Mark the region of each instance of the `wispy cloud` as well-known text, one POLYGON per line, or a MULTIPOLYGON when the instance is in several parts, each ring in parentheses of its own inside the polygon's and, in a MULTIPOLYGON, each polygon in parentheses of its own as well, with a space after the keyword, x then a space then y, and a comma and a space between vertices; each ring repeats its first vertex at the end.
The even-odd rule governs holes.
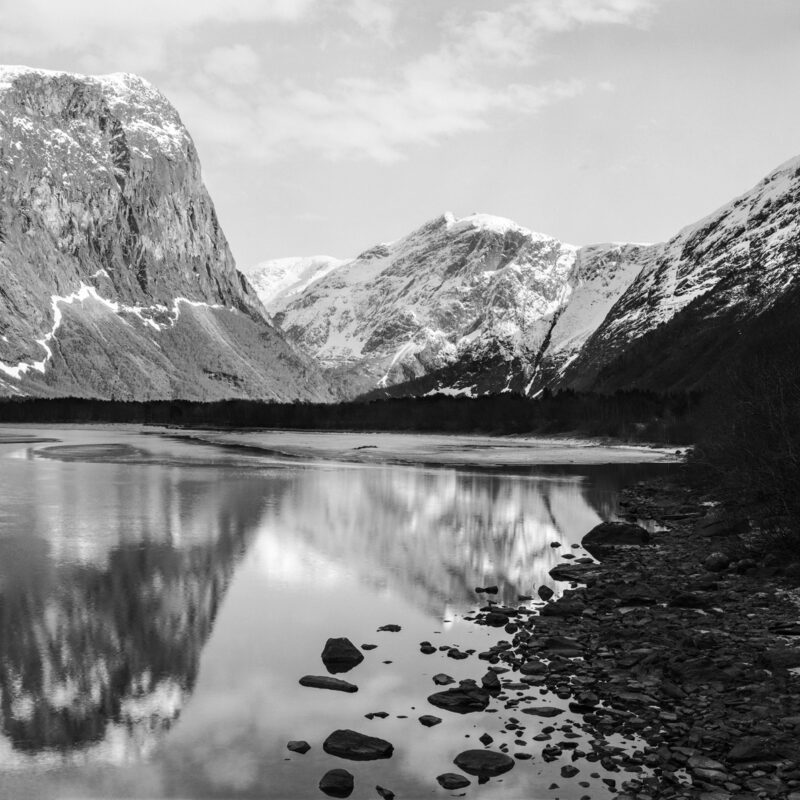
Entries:
POLYGON ((14 59, 31 60, 31 56, 61 54, 65 57, 77 53, 85 71, 104 69, 115 63, 133 64, 138 71, 159 70, 168 67, 175 51, 196 37, 203 26, 284 22, 296 22, 307 16, 319 0, 146 0, 131 2, 110 2, 106 0, 26 0, 22 3, 12 0, 0 0, 0 48, 5 62, 14 59))
POLYGON ((309 151, 330 159, 368 159, 390 163, 404 158, 412 147, 437 145, 463 133, 480 131, 540 112, 547 105, 577 96, 585 87, 568 74, 557 80, 539 78, 535 69, 545 40, 588 25, 640 25, 654 9, 655 0, 475 0, 456 9, 450 2, 428 6, 441 12, 423 46, 415 45, 413 36, 397 37, 402 25, 413 35, 415 4, 404 0, 343 0, 334 5, 315 0, 139 0, 132 4, 109 3, 105 0, 29 0, 22 4, 0 0, 4 22, 0 32, 0 47, 7 57, 43 53, 52 60, 63 53, 89 72, 122 69, 147 73, 167 92, 206 151, 216 146, 215 159, 246 157, 269 161, 296 151, 309 151), (274 28, 289 25, 305 32, 286 47, 274 28), (319 47, 335 33, 342 33, 334 50, 321 59, 319 47))

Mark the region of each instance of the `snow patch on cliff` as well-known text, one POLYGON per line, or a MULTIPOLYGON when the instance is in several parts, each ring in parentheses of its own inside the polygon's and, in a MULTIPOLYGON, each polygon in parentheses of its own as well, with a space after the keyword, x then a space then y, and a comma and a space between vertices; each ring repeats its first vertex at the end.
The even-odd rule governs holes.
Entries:
POLYGON ((47 362, 54 356, 50 345, 63 321, 62 305, 69 305, 90 300, 98 302, 117 315, 130 314, 134 315, 145 325, 158 332, 175 325, 179 319, 181 303, 196 307, 214 308, 219 309, 224 307, 218 304, 211 304, 180 297, 174 299, 171 307, 159 304, 150 306, 131 306, 108 300, 99 295, 95 288, 81 283, 80 288, 69 295, 63 296, 52 295, 51 300, 53 323, 49 332, 43 337, 34 341, 45 350, 45 357, 37 361, 21 361, 14 365, 0 361, 0 371, 11 378, 19 379, 31 370, 44 374, 47 362), (152 315, 157 315, 159 319, 167 317, 168 322, 157 322, 152 315))

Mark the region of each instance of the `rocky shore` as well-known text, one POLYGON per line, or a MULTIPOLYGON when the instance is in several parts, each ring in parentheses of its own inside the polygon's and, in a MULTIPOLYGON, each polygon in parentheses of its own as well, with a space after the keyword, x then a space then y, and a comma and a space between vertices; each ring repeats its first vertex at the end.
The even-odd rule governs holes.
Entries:
POLYGON ((584 544, 600 563, 577 558, 555 568, 555 574, 579 580, 558 599, 543 606, 538 616, 522 616, 522 609, 484 605, 477 621, 496 625, 497 614, 506 614, 512 638, 479 655, 494 669, 504 668, 523 673, 522 683, 569 700, 569 711, 579 713, 591 747, 557 739, 560 731, 551 729, 542 758, 568 760, 562 776, 579 781, 595 761, 619 778, 602 778, 621 800, 654 800, 658 798, 700 798, 704 800, 754 800, 761 797, 800 800, 800 679, 793 669, 800 666, 800 628, 796 571, 771 554, 758 553, 747 520, 728 517, 710 499, 674 480, 637 485, 624 492, 620 512, 631 524, 610 525, 603 543, 585 537, 584 544), (639 745, 634 749, 609 742, 614 733, 639 745), (633 522, 652 522, 657 532, 648 533, 633 522), (615 545, 614 527, 625 544, 615 545))
MULTIPOLYGON (((563 546, 562 562, 551 570, 551 576, 570 585, 559 597, 547 586, 536 587, 541 603, 520 595, 516 605, 496 601, 498 586, 475 587, 483 604, 464 619, 504 632, 483 652, 420 642, 420 653, 473 662, 475 678, 457 681, 445 673, 435 674, 428 704, 446 714, 481 716, 500 713, 504 725, 498 734, 477 737, 484 750, 470 749, 458 754, 452 762, 469 777, 448 771, 434 777, 442 789, 454 791, 495 778, 517 765, 546 763, 555 779, 547 788, 547 797, 615 797, 619 800, 758 800, 765 798, 800 800, 800 673, 800 609, 800 569, 775 552, 746 518, 734 515, 677 476, 631 486, 621 496, 618 522, 602 523, 583 537, 582 545, 592 558, 563 546)), ((392 744, 354 731, 335 731, 344 744, 328 751, 350 761, 392 757, 392 744)), ((329 672, 349 671, 363 659, 348 640, 330 639, 323 654, 329 672)), ((324 776, 319 789, 332 796, 348 796, 353 789, 351 773, 324 776)), ((334 690, 346 682, 328 677, 305 676, 300 684, 334 690)), ((438 725, 442 718, 425 713, 417 719, 424 728, 438 725)), ((306 742, 290 742, 288 748, 296 752, 306 742)), ((386 625, 381 630, 400 631, 400 625, 386 625)), ((378 787, 381 798, 393 793, 378 787)), ((388 715, 371 712, 366 719, 388 715)))

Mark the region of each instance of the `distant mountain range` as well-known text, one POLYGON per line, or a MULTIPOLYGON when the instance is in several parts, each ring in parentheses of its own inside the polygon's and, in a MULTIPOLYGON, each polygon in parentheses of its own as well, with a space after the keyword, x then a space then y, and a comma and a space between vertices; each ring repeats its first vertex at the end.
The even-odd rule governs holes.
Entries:
POLYGON ((17 67, 0 67, 0 395, 75 396, 124 399, 253 397, 280 400, 331 400, 331 390, 311 359, 297 352, 268 321, 258 298, 236 267, 203 183, 195 147, 172 105, 144 79, 125 74, 91 77, 17 67))
POLYGON ((460 219, 447 213, 395 242, 377 245, 351 260, 324 258, 266 261, 247 273, 287 338, 315 358, 346 395, 392 396, 437 393, 469 395, 512 391, 534 396, 544 388, 612 389, 634 387, 657 389, 698 388, 708 373, 708 359, 697 360, 699 342, 708 356, 720 345, 721 319, 745 320, 757 316, 791 290, 800 260, 800 160, 784 163, 748 192, 661 244, 610 243, 576 247, 494 216, 476 214, 460 219), (665 332, 674 331, 675 349, 665 332), (664 359, 672 364, 666 372, 661 368, 664 359))

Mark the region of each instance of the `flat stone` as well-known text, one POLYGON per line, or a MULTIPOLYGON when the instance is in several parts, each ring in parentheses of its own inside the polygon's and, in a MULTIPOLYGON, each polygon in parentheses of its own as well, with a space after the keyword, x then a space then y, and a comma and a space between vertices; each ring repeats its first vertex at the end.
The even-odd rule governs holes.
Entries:
POLYGON ((419 721, 423 726, 428 727, 432 727, 441 723, 441 718, 431 715, 423 715, 419 717, 419 721))
POLYGON ((310 750, 310 745, 306 741, 302 740, 292 740, 287 743, 287 749, 300 754, 304 754, 310 750))
POLYGON ((328 754, 351 760, 362 761, 390 758, 393 753, 393 745, 382 739, 365 735, 349 729, 339 729, 330 734, 324 742, 323 749, 328 754))
POLYGON ((463 776, 455 773, 444 773, 436 777, 437 782, 446 790, 455 790, 469 786, 472 782, 463 776))
POLYGON ((387 624, 378 628, 377 631, 382 632, 398 632, 401 630, 401 626, 396 624, 387 624))
POLYGON ((515 763, 514 759, 507 755, 496 751, 475 749, 462 752, 454 759, 454 763, 462 770, 468 774, 482 778, 499 776, 512 769, 515 763))
POLYGON ((490 694, 484 689, 475 685, 471 687, 460 686, 432 694, 426 699, 433 705, 455 713, 463 714, 485 710, 490 700, 490 694))
POLYGON ((300 685, 307 687, 332 690, 353 693, 359 691, 357 686, 341 679, 334 678, 327 676, 314 676, 309 675, 302 677, 299 681, 300 685))
POLYGON ((321 655, 322 660, 327 670, 333 674, 347 672, 362 662, 364 657, 361 651, 346 637, 328 639, 321 655))
POLYGON ((438 685, 446 685, 451 684, 455 682, 454 678, 446 674, 442 673, 439 673, 433 676, 433 682, 438 685))
POLYGON ((319 786, 320 790, 328 796, 340 798, 346 798, 352 793, 354 786, 354 780, 353 775, 346 770, 342 769, 332 769, 325 773, 320 781, 319 786))
POLYGON ((544 717, 554 717, 564 713, 564 710, 553 706, 533 706, 521 709, 522 713, 544 717))

